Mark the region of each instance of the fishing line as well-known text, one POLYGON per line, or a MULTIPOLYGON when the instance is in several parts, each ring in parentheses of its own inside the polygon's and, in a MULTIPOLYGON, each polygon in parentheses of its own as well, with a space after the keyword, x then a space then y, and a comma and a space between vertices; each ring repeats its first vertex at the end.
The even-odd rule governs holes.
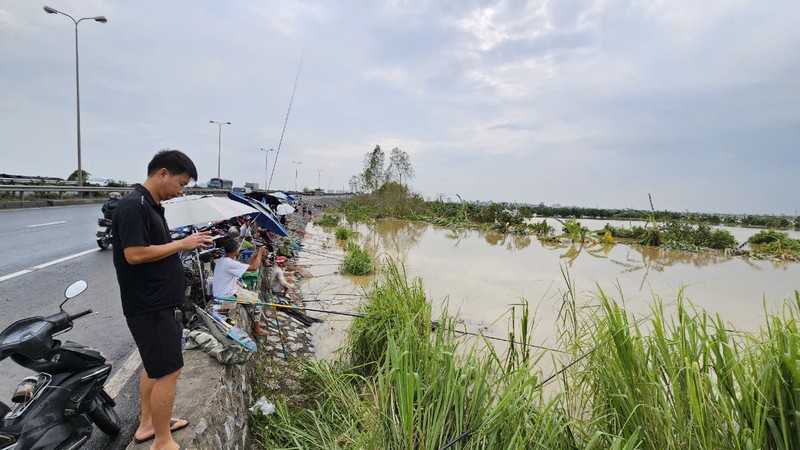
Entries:
MULTIPOLYGON (((543 380, 534 387, 534 391, 539 389, 576 364, 591 355, 602 346, 610 342, 615 338, 611 336, 582 355, 562 368, 543 380)), ((438 450, 446 450, 463 439, 477 431, 481 426, 487 422, 489 418, 484 418, 479 424, 460 435, 443 446, 438 450)), ((634 323, 637 327, 643 321, 648 319, 656 313, 654 312, 634 323)), ((626 328, 627 331, 630 328, 626 328)))

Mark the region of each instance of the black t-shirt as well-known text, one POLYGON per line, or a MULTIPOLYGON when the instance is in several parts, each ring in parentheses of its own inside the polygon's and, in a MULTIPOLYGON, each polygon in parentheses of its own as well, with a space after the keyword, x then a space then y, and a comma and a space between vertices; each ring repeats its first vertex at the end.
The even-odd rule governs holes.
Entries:
POLYGON ((157 261, 133 265, 129 264, 125 258, 123 250, 128 247, 158 245, 171 242, 171 237, 164 215, 164 208, 155 202, 148 190, 138 183, 132 192, 121 199, 115 209, 112 231, 113 259, 121 294, 123 313, 127 316, 179 306, 184 303, 184 276, 183 267, 177 253, 157 261))

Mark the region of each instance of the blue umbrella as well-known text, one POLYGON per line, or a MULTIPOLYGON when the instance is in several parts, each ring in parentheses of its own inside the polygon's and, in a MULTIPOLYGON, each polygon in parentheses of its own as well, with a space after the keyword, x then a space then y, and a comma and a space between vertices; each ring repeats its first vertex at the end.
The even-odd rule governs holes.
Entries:
POLYGON ((247 198, 239 194, 232 192, 228 192, 227 195, 230 199, 254 208, 259 211, 248 215, 248 217, 255 220, 261 227, 281 236, 288 236, 288 233, 284 227, 280 224, 272 213, 272 212, 259 202, 247 198))

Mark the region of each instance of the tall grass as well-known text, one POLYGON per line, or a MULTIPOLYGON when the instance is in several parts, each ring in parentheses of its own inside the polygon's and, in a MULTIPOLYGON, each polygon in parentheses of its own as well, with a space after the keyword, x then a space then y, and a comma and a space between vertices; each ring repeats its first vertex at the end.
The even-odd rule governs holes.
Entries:
POLYGON ((344 226, 339 225, 333 230, 337 240, 347 240, 354 235, 354 232, 350 229, 344 226))
MULTIPOLYGON (((649 316, 634 318, 619 304, 599 290, 597 307, 580 309, 576 304, 574 284, 566 273, 567 291, 564 295, 562 347, 574 355, 575 365, 553 377, 546 396, 541 389, 543 378, 536 368, 540 355, 531 353, 527 306, 521 305, 521 325, 510 328, 510 341, 521 341, 499 354, 481 340, 477 345, 459 338, 455 321, 444 313, 435 327, 421 281, 408 282, 403 271, 390 262, 359 311, 366 317, 355 319, 337 362, 305 362, 303 386, 308 395, 306 403, 292 408, 278 400, 278 414, 260 419, 255 431, 262 448, 324 448, 437 449, 462 436, 450 449, 762 449, 787 450, 800 448, 800 293, 777 314, 768 314, 764 328, 757 335, 733 331, 721 318, 697 309, 679 295, 674 307, 656 301, 649 316)), ((555 363, 560 368, 568 359, 555 363)))
POLYGON ((362 248, 358 245, 352 242, 348 242, 345 255, 341 265, 341 271, 343 274, 356 275, 368 275, 375 272, 375 263, 372 257, 362 248))
POLYGON ((319 217, 313 220, 316 225, 326 227, 334 227, 339 225, 341 218, 338 214, 326 211, 319 217))

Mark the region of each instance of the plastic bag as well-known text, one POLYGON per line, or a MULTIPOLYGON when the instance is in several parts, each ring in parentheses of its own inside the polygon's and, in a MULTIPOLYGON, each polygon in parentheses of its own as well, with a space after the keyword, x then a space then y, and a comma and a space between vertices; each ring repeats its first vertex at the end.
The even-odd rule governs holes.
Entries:
POLYGON ((275 405, 269 402, 266 398, 262 396, 253 406, 249 409, 251 413, 259 413, 266 416, 272 414, 276 411, 275 405))

